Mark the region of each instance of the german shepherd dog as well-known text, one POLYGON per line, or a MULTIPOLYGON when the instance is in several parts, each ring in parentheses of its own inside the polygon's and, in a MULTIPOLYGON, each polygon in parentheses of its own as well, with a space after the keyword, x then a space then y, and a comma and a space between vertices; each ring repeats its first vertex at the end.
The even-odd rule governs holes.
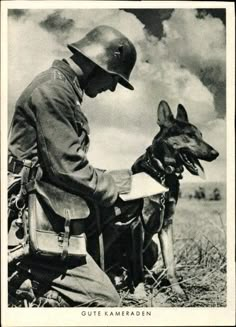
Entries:
MULTIPOLYGON (((144 199, 141 217, 142 232, 135 233, 135 227, 133 231, 133 237, 136 238, 136 244, 139 243, 137 248, 125 255, 130 255, 131 261, 134 262, 134 256, 138 256, 138 249, 142 249, 140 254, 141 258, 136 258, 135 262, 142 265, 141 270, 145 266, 151 269, 155 264, 158 258, 158 251, 157 244, 152 240, 153 234, 158 234, 164 263, 167 273, 167 278, 171 286, 173 291, 179 295, 185 295, 179 284, 176 276, 173 249, 173 231, 172 222, 179 193, 179 181, 185 168, 192 174, 204 177, 204 169, 198 160, 212 161, 217 158, 218 152, 203 140, 202 135, 198 128, 189 122, 187 113, 182 104, 178 105, 176 118, 175 119, 167 102, 161 101, 158 107, 157 114, 157 123, 160 127, 160 131, 154 138, 151 145, 141 157, 139 157, 132 167, 133 174, 141 172, 145 172, 170 189, 165 195, 159 195, 150 197, 144 199)), ((143 275, 137 272, 139 269, 138 265, 132 266, 133 271, 134 285, 138 285, 143 275)))

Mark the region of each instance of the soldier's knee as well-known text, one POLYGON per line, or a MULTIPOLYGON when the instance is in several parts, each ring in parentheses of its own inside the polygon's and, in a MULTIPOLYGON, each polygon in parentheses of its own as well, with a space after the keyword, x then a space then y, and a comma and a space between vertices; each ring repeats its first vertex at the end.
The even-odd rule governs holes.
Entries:
POLYGON ((109 307, 119 307, 120 305, 121 300, 119 295, 113 284, 109 281, 103 289, 103 294, 101 294, 104 302, 102 306, 109 307))
POLYGON ((114 289, 110 295, 110 298, 109 296, 107 307, 119 307, 121 303, 121 299, 119 295, 115 289, 114 289))
POLYGON ((102 285, 100 283, 99 287, 94 294, 94 298, 95 297, 98 295, 99 306, 108 307, 119 307, 120 305, 121 300, 119 295, 116 289, 108 277, 109 276, 104 276, 104 279, 102 285))

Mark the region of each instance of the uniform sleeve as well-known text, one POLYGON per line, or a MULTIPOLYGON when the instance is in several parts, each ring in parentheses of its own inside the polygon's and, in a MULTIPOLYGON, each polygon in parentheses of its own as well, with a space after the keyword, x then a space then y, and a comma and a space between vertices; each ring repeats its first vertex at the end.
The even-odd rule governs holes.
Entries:
POLYGON ((75 99, 71 89, 64 81, 50 81, 35 89, 31 97, 31 102, 33 110, 35 111, 38 140, 39 158, 48 177, 54 184, 76 194, 82 194, 94 200, 103 206, 112 206, 118 197, 118 192, 115 182, 110 174, 105 172, 94 169, 89 163, 78 136, 75 129, 75 120, 74 113, 75 99))

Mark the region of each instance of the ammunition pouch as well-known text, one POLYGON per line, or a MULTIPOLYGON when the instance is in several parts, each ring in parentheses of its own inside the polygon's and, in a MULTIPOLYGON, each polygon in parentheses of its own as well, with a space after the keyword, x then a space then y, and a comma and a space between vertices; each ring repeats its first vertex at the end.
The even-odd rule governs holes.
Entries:
POLYGON ((42 255, 43 256, 58 256, 65 260, 68 257, 82 257, 86 256, 86 245, 85 228, 84 223, 90 212, 85 200, 76 195, 70 194, 48 183, 40 181, 36 181, 34 190, 29 193, 28 204, 29 216, 28 214, 30 248, 33 253, 42 255))

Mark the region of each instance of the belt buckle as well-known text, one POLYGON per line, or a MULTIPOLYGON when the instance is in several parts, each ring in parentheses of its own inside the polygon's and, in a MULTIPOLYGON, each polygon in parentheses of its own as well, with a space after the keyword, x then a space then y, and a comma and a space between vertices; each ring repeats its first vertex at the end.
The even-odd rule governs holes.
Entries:
POLYGON ((58 235, 58 244, 61 248, 63 245, 64 237, 64 233, 63 232, 59 232, 58 235))

